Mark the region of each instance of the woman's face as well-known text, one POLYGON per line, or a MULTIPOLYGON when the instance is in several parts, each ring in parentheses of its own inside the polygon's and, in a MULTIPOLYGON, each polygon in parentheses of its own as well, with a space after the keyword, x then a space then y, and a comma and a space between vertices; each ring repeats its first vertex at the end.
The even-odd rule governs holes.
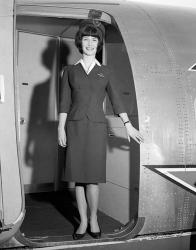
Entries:
POLYGON ((97 51, 98 42, 98 38, 91 36, 83 36, 82 39, 82 46, 83 54, 90 56, 95 55, 97 51))

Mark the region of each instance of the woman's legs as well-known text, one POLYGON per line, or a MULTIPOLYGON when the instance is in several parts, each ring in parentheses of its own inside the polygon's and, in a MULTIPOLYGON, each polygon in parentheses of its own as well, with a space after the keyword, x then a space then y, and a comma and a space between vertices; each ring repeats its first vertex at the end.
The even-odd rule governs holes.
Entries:
POLYGON ((86 193, 89 206, 90 210, 90 226, 91 232, 100 232, 100 230, 97 219, 98 202, 99 200, 99 185, 97 184, 88 184, 87 187, 86 193))
POLYGON ((77 183, 75 188, 76 194, 76 198, 78 209, 80 216, 80 224, 76 232, 78 234, 82 234, 86 232, 87 227, 88 223, 87 214, 87 204, 85 194, 85 186, 77 183))
POLYGON ((86 232, 87 227, 88 223, 87 214, 87 206, 86 197, 87 196, 88 203, 90 211, 90 221, 89 219, 90 225, 90 230, 95 233, 100 232, 100 230, 97 219, 97 215, 99 196, 99 185, 97 184, 87 184, 86 187, 86 196, 85 195, 85 186, 84 184, 76 183, 76 188, 75 186, 76 194, 76 199, 81 222, 76 232, 76 234, 82 234, 86 232))

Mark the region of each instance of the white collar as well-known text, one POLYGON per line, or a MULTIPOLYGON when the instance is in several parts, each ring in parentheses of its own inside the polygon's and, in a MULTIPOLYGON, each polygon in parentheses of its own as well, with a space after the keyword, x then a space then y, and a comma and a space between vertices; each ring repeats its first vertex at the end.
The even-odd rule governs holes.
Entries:
POLYGON ((83 59, 81 58, 77 63, 76 61, 75 65, 79 64, 80 62, 83 67, 86 73, 89 74, 94 67, 96 65, 101 66, 101 65, 97 59, 94 60, 90 66, 88 70, 86 69, 83 59))

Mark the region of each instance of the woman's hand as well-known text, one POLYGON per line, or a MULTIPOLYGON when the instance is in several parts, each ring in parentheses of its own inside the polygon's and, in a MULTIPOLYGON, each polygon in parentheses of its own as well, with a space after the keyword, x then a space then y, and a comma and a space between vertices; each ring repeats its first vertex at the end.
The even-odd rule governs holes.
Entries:
POLYGON ((67 140, 65 131, 64 127, 60 127, 59 129, 58 127, 58 142, 60 146, 65 147, 67 146, 67 140))
POLYGON ((126 123, 125 126, 127 134, 128 140, 130 143, 130 137, 134 139, 137 143, 142 144, 140 143, 144 142, 144 139, 142 135, 138 130, 134 128, 130 122, 128 123, 126 123))

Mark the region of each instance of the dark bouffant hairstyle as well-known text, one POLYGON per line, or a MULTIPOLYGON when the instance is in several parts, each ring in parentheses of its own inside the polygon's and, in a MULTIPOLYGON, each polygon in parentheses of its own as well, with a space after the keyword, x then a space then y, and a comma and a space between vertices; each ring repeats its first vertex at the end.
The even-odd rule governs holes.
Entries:
POLYGON ((92 23, 87 23, 81 26, 76 34, 75 39, 75 44, 81 54, 83 53, 82 46, 82 37, 85 36, 92 36, 98 38, 97 54, 102 48, 103 44, 103 34, 102 27, 97 26, 92 23))

